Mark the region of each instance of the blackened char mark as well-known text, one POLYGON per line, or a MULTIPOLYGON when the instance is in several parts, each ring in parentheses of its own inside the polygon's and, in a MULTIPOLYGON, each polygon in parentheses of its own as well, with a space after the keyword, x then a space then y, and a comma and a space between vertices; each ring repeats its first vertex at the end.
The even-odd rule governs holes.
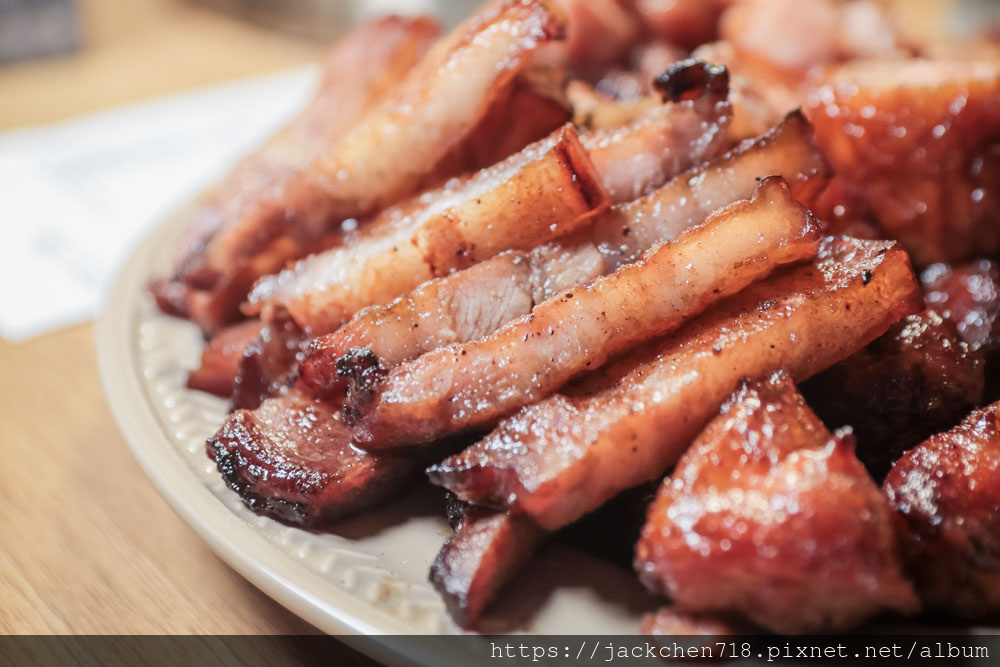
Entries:
POLYGON ((688 100, 696 100, 706 95, 716 98, 725 97, 729 88, 729 73, 725 67, 709 64, 699 59, 691 58, 676 63, 655 79, 654 86, 661 94, 665 102, 678 102, 688 100))
POLYGON ((382 366, 377 355, 369 348, 351 348, 336 362, 337 374, 348 382, 344 400, 344 420, 350 426, 360 421, 366 407, 375 401, 380 387, 388 371, 382 366))

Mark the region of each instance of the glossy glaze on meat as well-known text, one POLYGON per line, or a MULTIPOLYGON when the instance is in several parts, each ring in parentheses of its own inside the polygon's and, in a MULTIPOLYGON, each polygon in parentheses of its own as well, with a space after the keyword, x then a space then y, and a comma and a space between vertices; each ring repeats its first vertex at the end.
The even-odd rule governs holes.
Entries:
POLYGON ((207 442, 207 452, 216 463, 225 481, 254 512, 302 526, 315 526, 341 519, 374 507, 404 490, 418 462, 412 459, 368 454, 353 446, 349 434, 338 414, 332 408, 293 390, 267 400, 256 410, 238 410, 228 417, 218 432, 207 442))
POLYGON ((457 624, 466 629, 474 627, 484 609, 501 589, 526 565, 546 536, 546 532, 542 530, 529 519, 475 506, 466 506, 453 534, 445 543, 431 566, 429 578, 444 600, 450 614, 457 624))
POLYGON ((1000 251, 1000 228, 995 224, 1000 214, 1000 169, 1000 62, 935 61, 915 59, 906 61, 861 61, 831 68, 818 81, 808 97, 807 112, 816 129, 816 141, 834 164, 846 195, 839 204, 842 214, 853 217, 868 210, 887 235, 901 240, 919 266, 943 261, 962 261, 1000 251))
POLYGON ((525 408, 502 421, 492 433, 475 445, 429 469, 430 479, 468 501, 500 507, 531 515, 542 526, 554 530, 591 511, 622 490, 659 477, 671 467, 741 378, 760 375, 776 367, 786 367, 794 378, 803 380, 844 359, 885 332, 895 321, 922 308, 922 299, 904 250, 890 242, 869 242, 831 236, 812 264, 793 268, 749 288, 714 307, 660 343, 646 347, 584 379, 581 384, 525 408))
POLYGON ((385 211, 374 220, 348 236, 348 244, 302 260, 296 266, 258 282, 250 297, 250 312, 260 312, 263 320, 270 321, 273 309, 285 311, 311 336, 332 332, 363 307, 384 304, 435 277, 446 275, 511 249, 527 249, 579 227, 608 206, 608 200, 592 164, 572 126, 565 126, 540 142, 531 145, 501 163, 461 181, 455 181, 438 190, 425 193, 416 200, 385 211))
POLYGON ((952 430, 938 434, 908 452, 894 464, 883 486, 890 503, 897 512, 905 557, 921 598, 928 609, 963 618, 1000 618, 1000 404, 995 403, 974 412, 952 430))
POLYGON ((302 357, 302 349, 306 340, 301 329, 285 313, 264 325, 258 335, 244 350, 238 365, 238 371, 232 388, 231 405, 233 409, 255 409, 267 398, 273 396, 286 387, 295 376, 298 363, 302 357))
POLYGON ((218 396, 231 397, 238 374, 241 360, 246 350, 259 336, 264 325, 258 320, 249 320, 222 329, 212 336, 202 351, 200 365, 188 375, 187 388, 214 394, 218 396))
POLYGON ((982 356, 960 339, 953 324, 933 310, 907 317, 895 324, 887 333, 856 354, 806 382, 802 387, 803 394, 828 427, 852 426, 857 443, 857 454, 876 480, 882 480, 893 462, 905 451, 931 435, 956 423, 982 401, 984 382, 982 356))
POLYGON ((372 213, 411 196, 444 175, 434 169, 472 133, 496 103, 505 99, 504 93, 541 45, 564 37, 565 23, 544 0, 507 0, 486 4, 432 47, 389 98, 355 125, 336 146, 317 161, 316 167, 322 187, 343 219, 372 213))
POLYGON ((280 269, 286 261, 322 247, 330 230, 320 194, 306 175, 314 159, 332 147, 353 124, 396 86, 437 37, 437 24, 425 18, 407 19, 391 17, 363 25, 336 44, 324 62, 320 87, 310 104, 293 121, 242 162, 201 200, 188 221, 190 228, 179 246, 171 276, 151 285, 158 304, 166 312, 191 319, 207 333, 238 317, 238 307, 256 278, 280 269), (273 229, 288 218, 296 220, 295 228, 273 229))
POLYGON ((1000 397, 1000 268, 995 261, 985 259, 962 265, 935 264, 924 270, 921 279, 927 303, 955 325, 959 335, 971 348, 982 352, 985 356, 987 380, 987 398, 992 401, 1000 397))
POLYGON ((716 158, 726 148, 728 128, 732 113, 728 100, 728 74, 725 69, 694 60, 684 60, 669 68, 659 80, 663 97, 668 103, 655 108, 623 127, 592 131, 582 134, 582 143, 592 158, 613 203, 620 204, 634 200, 660 187, 675 175, 716 158))
POLYGON ((636 258, 657 243, 674 239, 686 229, 702 222, 716 209, 742 198, 751 198, 759 176, 781 173, 790 183, 796 200, 808 200, 825 185, 829 170, 824 158, 810 142, 811 129, 800 115, 793 114, 775 129, 703 167, 693 169, 674 178, 661 189, 631 203, 615 207, 586 228, 526 253, 500 256, 469 269, 426 283, 410 294, 387 306, 365 309, 339 330, 312 343, 302 376, 318 395, 330 396, 343 390, 343 380, 336 375, 337 359, 354 347, 370 349, 385 372, 402 362, 448 344, 468 342, 490 334, 501 325, 530 312, 531 308, 549 297, 591 281, 636 258))
POLYGON ((911 584, 904 578, 893 526, 893 514, 877 485, 855 456, 850 434, 832 435, 808 407, 787 374, 779 371, 761 380, 744 381, 682 457, 673 473, 663 482, 636 548, 636 567, 645 585, 668 596, 683 611, 739 613, 762 627, 781 634, 840 631, 852 627, 883 609, 914 613, 919 606, 911 584))
POLYGON ((734 294, 784 264, 811 259, 822 240, 819 226, 810 213, 792 198, 789 186, 781 177, 768 177, 760 183, 751 201, 736 202, 712 215, 705 223, 684 233, 675 241, 655 248, 637 262, 620 267, 615 273, 553 297, 534 307, 530 315, 511 322, 483 339, 439 349, 392 369, 377 388, 377 394, 350 392, 345 403, 345 414, 355 426, 355 437, 368 448, 403 446, 436 440, 451 433, 490 424, 503 415, 547 396, 574 377, 643 342, 666 333, 719 300, 734 294))

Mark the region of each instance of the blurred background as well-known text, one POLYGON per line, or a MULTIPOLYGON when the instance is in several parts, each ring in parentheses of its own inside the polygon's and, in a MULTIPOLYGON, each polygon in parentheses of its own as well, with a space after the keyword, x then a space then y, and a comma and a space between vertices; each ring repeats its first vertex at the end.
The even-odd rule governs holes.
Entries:
POLYGON ((93 317, 117 266, 153 222, 192 197, 300 107, 311 89, 314 64, 334 38, 359 21, 382 12, 433 13, 454 24, 476 3, 471 0, 293 0, 0 0, 0 200, 5 204, 0 223, 0 338, 15 343, 93 317), (18 277, 34 275, 27 283, 18 277))

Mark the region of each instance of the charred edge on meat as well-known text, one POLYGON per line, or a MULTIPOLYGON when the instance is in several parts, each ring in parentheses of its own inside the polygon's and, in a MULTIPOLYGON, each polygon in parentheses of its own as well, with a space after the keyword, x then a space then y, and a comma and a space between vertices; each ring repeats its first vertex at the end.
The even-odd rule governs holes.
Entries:
POLYGON ((306 504, 299 502, 292 502, 276 497, 265 497, 250 490, 250 482, 243 477, 243 469, 239 464, 237 452, 228 448, 217 438, 213 437, 206 442, 207 455, 214 460, 226 485, 240 497, 250 510, 259 515, 269 516, 290 524, 304 526, 312 522, 312 517, 306 504))
POLYGON ((677 62, 656 78, 654 84, 665 102, 679 102, 687 100, 696 100, 706 95, 714 97, 724 97, 729 91, 729 73, 725 67, 709 64, 699 59, 692 58, 677 62))
POLYGON ((337 375, 347 381, 344 402, 343 413, 345 424, 354 425, 360 421, 366 408, 375 402, 380 387, 388 373, 387 369, 383 367, 377 355, 368 347, 353 347, 336 362, 337 375))

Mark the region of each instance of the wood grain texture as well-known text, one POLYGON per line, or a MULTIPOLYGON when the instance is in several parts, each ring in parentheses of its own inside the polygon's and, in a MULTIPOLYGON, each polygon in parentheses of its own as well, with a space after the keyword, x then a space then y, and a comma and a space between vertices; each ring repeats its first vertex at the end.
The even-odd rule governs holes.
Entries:
MULTIPOLYGON (((132 459, 109 414, 98 382, 91 325, 85 324, 14 346, 0 339, 0 583, 0 633, 310 634, 318 631, 265 596, 224 563, 166 505, 132 459)), ((87 30, 82 51, 73 56, 0 68, 0 129, 57 119, 155 95, 314 61, 323 47, 255 28, 186 3, 163 0, 84 0, 78 3, 87 30)), ((338 655, 325 654, 334 664, 367 665, 375 664, 345 646, 338 655)))

